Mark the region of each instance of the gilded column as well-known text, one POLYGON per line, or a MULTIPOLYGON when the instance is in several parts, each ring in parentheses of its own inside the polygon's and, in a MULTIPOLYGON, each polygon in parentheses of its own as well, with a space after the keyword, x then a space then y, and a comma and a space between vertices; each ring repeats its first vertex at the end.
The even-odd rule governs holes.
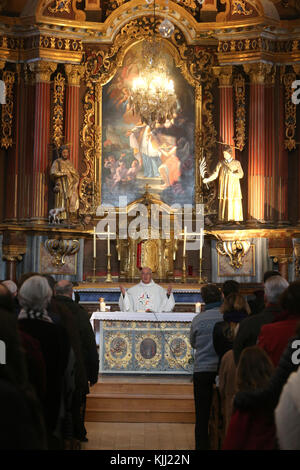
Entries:
POLYGON ((20 88, 18 84, 16 86, 16 72, 10 71, 3 72, 3 77, 6 87, 6 103, 2 109, 2 138, 1 143, 7 150, 7 162, 6 173, 7 181, 6 186, 5 209, 5 221, 13 222, 13 223, 17 222, 18 179, 19 166, 18 156, 20 117, 20 88), (14 121, 15 126, 12 125, 14 121))
POLYGON ((288 206, 288 148, 293 148, 293 141, 295 137, 293 133, 293 128, 285 125, 289 122, 293 124, 293 115, 289 116, 287 112, 287 108, 286 104, 291 100, 291 95, 292 89, 291 87, 292 81, 296 79, 296 75, 293 73, 285 73, 285 67, 282 67, 280 73, 279 107, 280 112, 279 117, 278 148, 278 166, 277 170, 278 174, 277 183, 277 200, 278 224, 285 225, 289 223, 288 206), (284 113, 281 111, 285 110, 284 113))
POLYGON ((70 143, 70 158, 75 168, 78 169, 79 149, 79 136, 80 132, 79 123, 79 116, 80 112, 79 107, 79 101, 80 82, 83 72, 83 67, 79 65, 73 65, 69 64, 65 66, 68 83, 66 89, 66 100, 65 123, 65 133, 66 143, 70 143))
POLYGON ((48 148, 50 141, 50 84, 51 74, 56 70, 57 64, 48 62, 38 61, 30 64, 30 68, 35 74, 36 89, 35 94, 34 134, 33 163, 33 178, 32 199, 31 220, 37 223, 42 223, 47 219, 48 203, 48 148))
MULTIPOLYGON (((233 78, 233 66, 225 66, 223 67, 213 67, 214 73, 218 78, 219 82, 220 98, 220 108, 219 106, 220 114, 219 125, 220 141, 226 144, 230 145, 235 146, 234 139, 234 123, 233 100, 233 88, 232 84, 233 78)), ((222 156, 222 150, 223 146, 220 146, 221 154, 222 156)), ((233 157, 235 154, 235 149, 233 149, 233 157)))
POLYGON ((271 64, 257 63, 259 64, 248 64, 244 65, 244 70, 250 77, 250 94, 249 117, 249 146, 248 169, 248 205, 247 218, 249 223, 261 222, 265 222, 265 214, 266 194, 265 187, 266 165, 266 140, 267 136, 266 129, 266 78, 272 67, 271 64))

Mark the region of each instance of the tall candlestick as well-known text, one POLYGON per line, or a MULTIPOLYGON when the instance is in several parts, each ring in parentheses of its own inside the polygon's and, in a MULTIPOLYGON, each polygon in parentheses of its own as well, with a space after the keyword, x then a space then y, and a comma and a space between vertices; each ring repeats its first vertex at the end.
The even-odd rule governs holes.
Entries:
POLYGON ((94 226, 93 242, 93 257, 96 258, 96 229, 94 226))
POLYGON ((183 251, 183 256, 185 256, 186 252, 186 240, 187 228, 185 225, 184 230, 184 236, 183 251))
POLYGON ((200 232, 200 259, 202 259, 202 255, 203 243, 203 230, 201 227, 200 232))
POLYGON ((107 235, 108 233, 107 238, 108 236, 107 241, 107 254, 110 255, 110 227, 108 223, 108 228, 107 235))

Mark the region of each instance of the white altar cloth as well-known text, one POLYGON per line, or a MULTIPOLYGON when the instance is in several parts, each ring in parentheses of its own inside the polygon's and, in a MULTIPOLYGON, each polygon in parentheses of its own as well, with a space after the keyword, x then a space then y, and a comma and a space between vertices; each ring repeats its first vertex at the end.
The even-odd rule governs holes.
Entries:
POLYGON ((118 311, 114 312, 94 312, 90 319, 92 326, 94 325, 94 320, 129 321, 133 321, 170 322, 191 322, 197 313, 187 312, 173 312, 167 313, 163 312, 157 313, 135 312, 123 312, 118 311))

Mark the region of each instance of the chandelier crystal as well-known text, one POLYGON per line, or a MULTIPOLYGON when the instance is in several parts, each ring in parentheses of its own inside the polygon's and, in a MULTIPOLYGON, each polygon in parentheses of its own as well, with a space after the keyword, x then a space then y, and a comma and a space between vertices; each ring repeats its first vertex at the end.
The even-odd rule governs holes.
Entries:
POLYGON ((167 70, 167 66, 161 54, 159 42, 155 40, 145 41, 143 49, 143 58, 142 71, 137 78, 133 81, 129 101, 134 113, 140 116, 142 122, 147 124, 152 129, 158 124, 162 125, 167 121, 172 120, 177 109, 177 99, 174 87, 174 82, 168 75, 167 70))

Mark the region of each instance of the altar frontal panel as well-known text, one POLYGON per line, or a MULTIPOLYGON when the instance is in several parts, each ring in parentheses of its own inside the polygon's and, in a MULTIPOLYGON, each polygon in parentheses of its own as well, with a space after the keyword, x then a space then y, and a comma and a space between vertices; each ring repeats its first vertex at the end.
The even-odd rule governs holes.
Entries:
POLYGON ((193 351, 189 342, 190 323, 186 322, 161 322, 129 321, 114 321, 102 320, 100 324, 100 373, 157 374, 192 374, 193 368, 193 351))

